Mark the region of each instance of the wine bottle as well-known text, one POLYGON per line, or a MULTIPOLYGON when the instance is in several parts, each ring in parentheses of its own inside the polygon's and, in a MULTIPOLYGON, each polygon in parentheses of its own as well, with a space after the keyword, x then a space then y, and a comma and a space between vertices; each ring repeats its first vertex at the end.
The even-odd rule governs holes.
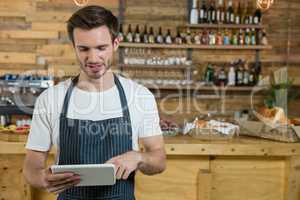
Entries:
POLYGON ((173 39, 172 38, 170 29, 167 30, 167 35, 165 37, 165 43, 168 44, 172 44, 173 43, 173 39))
POLYGON ((143 43, 149 43, 149 38, 148 34, 147 25, 145 25, 144 27, 143 38, 142 36, 143 40, 143 43))
POLYGON ((177 29, 177 35, 176 33, 175 43, 178 44, 182 44, 183 43, 179 29, 177 29))
POLYGON ((119 28, 118 39, 119 37, 119 42, 121 42, 125 39, 124 38, 123 26, 124 25, 120 24, 119 28))
POLYGON ((159 32, 157 36, 156 37, 156 43, 161 44, 164 42, 162 33, 162 29, 163 28, 159 27, 159 32))
POLYGON ((235 17, 235 23, 237 24, 241 24, 241 22, 242 10, 240 0, 238 3, 238 7, 235 17))
POLYGON ((133 36, 131 28, 131 24, 128 25, 128 30, 126 36, 126 42, 133 42, 133 36))
POLYGON ((155 43, 155 38, 154 33, 152 25, 150 28, 150 31, 148 39, 149 43, 153 43, 151 44, 155 43))
POLYGON ((136 43, 140 43, 141 42, 141 38, 139 29, 139 25, 136 25, 136 29, 134 35, 134 42, 136 43))
POLYGON ((228 7, 226 13, 226 22, 229 24, 233 24, 234 22, 234 13, 232 5, 232 0, 229 0, 228 5, 228 7))
POLYGON ((208 16, 207 18, 207 22, 210 23, 216 23, 216 11, 215 6, 213 1, 210 1, 210 5, 208 9, 207 16, 208 16))
POLYGON ((259 7, 257 7, 257 9, 255 11, 253 19, 253 23, 256 24, 260 24, 261 22, 262 13, 259 7))
POLYGON ((197 0, 193 0, 193 4, 192 8, 190 12, 190 24, 198 24, 199 15, 198 10, 196 4, 197 6, 197 0))
POLYGON ((202 23, 207 23, 207 10, 205 0, 202 0, 202 5, 200 9, 199 19, 199 23, 200 23, 204 24, 202 23))

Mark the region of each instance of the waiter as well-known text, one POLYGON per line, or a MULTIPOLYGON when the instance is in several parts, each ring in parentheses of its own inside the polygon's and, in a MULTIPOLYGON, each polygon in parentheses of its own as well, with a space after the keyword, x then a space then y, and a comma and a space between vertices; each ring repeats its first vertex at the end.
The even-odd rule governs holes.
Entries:
POLYGON ((39 96, 36 102, 31 129, 26 147, 27 152, 24 164, 24 175, 29 184, 35 187, 43 188, 52 193, 58 194, 58 200, 97 200, 101 199, 110 200, 116 199, 121 200, 134 200, 134 176, 136 169, 147 175, 161 173, 165 168, 165 155, 163 139, 159 125, 159 119, 156 102, 153 95, 144 87, 130 80, 114 74, 110 69, 114 53, 118 48, 119 43, 118 34, 118 19, 108 10, 99 6, 87 6, 75 12, 67 22, 67 28, 69 36, 75 50, 77 58, 80 64, 80 74, 73 79, 65 81, 47 89, 39 96), (53 174, 45 164, 52 145, 57 146, 57 155, 56 162, 61 165, 76 164, 90 164, 113 163, 116 168, 117 183, 112 186, 95 186, 73 187, 81 181, 79 176, 71 173, 53 174), (139 142, 144 146, 145 152, 139 152, 139 142))

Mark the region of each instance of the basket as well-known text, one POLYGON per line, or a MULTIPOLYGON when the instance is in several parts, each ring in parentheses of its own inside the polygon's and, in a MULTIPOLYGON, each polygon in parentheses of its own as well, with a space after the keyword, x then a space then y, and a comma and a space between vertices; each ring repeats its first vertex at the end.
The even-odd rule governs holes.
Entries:
POLYGON ((26 142, 28 137, 28 131, 21 133, 16 133, 12 131, 0 131, 0 139, 1 141, 14 142, 26 142))

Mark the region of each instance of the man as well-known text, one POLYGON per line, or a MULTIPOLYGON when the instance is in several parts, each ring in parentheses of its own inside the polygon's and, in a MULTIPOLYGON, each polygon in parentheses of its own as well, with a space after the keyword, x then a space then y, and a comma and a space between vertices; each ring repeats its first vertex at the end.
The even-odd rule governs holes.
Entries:
POLYGON ((72 80, 68 80, 48 89, 42 93, 36 101, 31 130, 26 147, 27 153, 24 163, 24 175, 29 184, 35 187, 43 188, 50 192, 58 194, 58 200, 107 199, 119 199, 130 200, 134 199, 134 175, 136 170, 140 170, 143 174, 152 175, 165 171, 165 157, 164 144, 159 125, 159 118, 156 103, 152 94, 145 88, 128 79, 115 75, 110 69, 114 52, 118 49, 119 42, 118 37, 118 22, 116 17, 109 11, 102 7, 96 6, 89 6, 81 9, 72 15, 67 24, 68 33, 74 47, 80 66, 80 74, 72 80), (47 156, 52 145, 57 146, 57 163, 62 165, 77 164, 113 163, 116 168, 117 183, 111 186, 73 187, 81 181, 79 176, 71 173, 53 174, 46 165, 47 156), (139 152, 138 143, 142 144, 145 150, 144 152, 139 152))

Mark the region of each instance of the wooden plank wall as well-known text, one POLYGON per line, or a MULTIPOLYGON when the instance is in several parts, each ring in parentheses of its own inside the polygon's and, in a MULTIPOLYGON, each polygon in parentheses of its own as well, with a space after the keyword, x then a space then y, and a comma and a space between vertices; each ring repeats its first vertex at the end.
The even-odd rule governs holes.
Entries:
MULTIPOLYGON (((0 74, 9 72, 22 73, 27 70, 39 70, 39 73, 53 73, 57 76, 70 75, 76 74, 78 70, 77 62, 73 51, 66 34, 65 22, 77 8, 72 0, 0 0, 0 74)), ((274 49, 262 51, 261 56, 263 63, 263 74, 267 75, 272 71, 288 64, 290 75, 296 77, 296 82, 300 84, 300 58, 300 23, 299 21, 300 1, 296 0, 275 0, 274 4, 268 12, 264 15, 263 22, 267 27, 267 31, 269 42, 274 49)), ((166 29, 170 28, 174 36, 177 25, 178 26, 186 24, 187 20, 187 0, 150 0, 146 1, 134 0, 125 1, 124 25, 132 24, 134 29, 136 24, 145 25, 154 26, 156 32, 159 26, 162 26, 165 34, 166 29)), ((209 61, 224 61, 229 62, 238 58, 243 58, 254 62, 255 55, 255 51, 194 50, 192 54, 193 61, 201 72, 209 61)), ((230 112, 250 107, 250 96, 230 95, 226 97, 225 106, 221 104, 219 99, 211 100, 210 98, 197 100, 203 112, 216 110, 220 111, 224 110, 230 112)), ((90 4, 96 4, 104 6, 112 10, 114 14, 118 15, 119 1, 115 0, 90 0, 90 4)), ((163 113, 165 105, 172 107, 177 107, 176 98, 167 100, 169 101, 160 100, 159 108, 163 113), (175 102, 174 106, 171 102, 175 102)), ((175 117, 182 121, 180 117, 187 116, 189 118, 197 112, 195 105, 190 113, 183 112, 175 117)), ((293 102, 290 109, 293 115, 300 113, 299 107, 299 103, 293 102)), ((256 98, 257 104, 262 103, 262 98, 256 98)), ((161 53, 165 54, 170 52, 161 49, 161 53)))

